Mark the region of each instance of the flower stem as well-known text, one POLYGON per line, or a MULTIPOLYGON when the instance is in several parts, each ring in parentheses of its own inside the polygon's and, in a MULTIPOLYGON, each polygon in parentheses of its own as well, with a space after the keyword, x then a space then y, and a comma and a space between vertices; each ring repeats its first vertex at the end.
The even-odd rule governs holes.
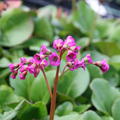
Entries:
POLYGON ((52 100, 52 91, 50 86, 46 75, 44 70, 42 68, 41 70, 42 72, 45 80, 46 82, 47 87, 51 98, 52 100))
POLYGON ((54 116, 56 104, 56 98, 57 92, 57 88, 59 77, 59 70, 60 66, 57 67, 56 75, 54 83, 54 87, 53 94, 51 101, 50 114, 50 120, 54 120, 54 116))
MULTIPOLYGON (((54 83, 54 88, 53 86, 54 90, 53 88, 53 93, 51 101, 50 112, 50 120, 54 120, 54 116, 56 104, 57 88, 58 83, 59 79, 59 76, 60 66, 58 66, 57 69, 55 78, 54 83)), ((60 61, 61 59, 64 52, 61 52, 60 55, 60 61)))

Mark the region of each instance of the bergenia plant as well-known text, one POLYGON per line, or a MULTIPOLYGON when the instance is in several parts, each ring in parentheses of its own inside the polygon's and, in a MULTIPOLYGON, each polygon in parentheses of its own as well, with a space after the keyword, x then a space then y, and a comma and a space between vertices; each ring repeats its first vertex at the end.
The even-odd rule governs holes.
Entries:
POLYGON ((78 57, 79 51, 81 47, 76 45, 76 43, 73 37, 72 36, 68 36, 64 41, 62 39, 58 39, 53 42, 53 47, 56 51, 57 52, 53 52, 50 50, 44 45, 41 46, 40 51, 40 52, 35 54, 32 58, 28 59, 24 58, 25 57, 20 58, 20 63, 16 64, 10 64, 9 67, 11 72, 11 78, 15 79, 18 73, 20 78, 20 79, 24 80, 25 79, 27 74, 29 73, 34 75, 34 77, 37 77, 40 72, 42 72, 51 98, 50 116, 50 120, 54 120, 54 116, 56 104, 56 97, 57 87, 60 75, 63 75, 65 71, 73 71, 77 69, 81 68, 85 70, 87 64, 92 64, 97 66, 103 71, 101 72, 106 72, 109 70, 109 66, 106 61, 107 60, 97 61, 93 61, 90 54, 87 54, 84 58, 80 59, 78 57), (51 88, 48 81, 45 71, 45 67, 50 66, 48 65, 55 66, 56 66, 56 73, 54 81, 53 90, 51 88), (62 57, 65 52, 67 52, 66 59, 66 63, 63 69, 63 72, 60 74, 60 68, 62 57))

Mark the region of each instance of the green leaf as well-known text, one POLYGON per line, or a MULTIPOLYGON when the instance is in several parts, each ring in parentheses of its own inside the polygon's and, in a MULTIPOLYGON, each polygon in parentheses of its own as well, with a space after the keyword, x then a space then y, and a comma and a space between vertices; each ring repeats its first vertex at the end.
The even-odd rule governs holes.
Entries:
POLYGON ((112 115, 114 119, 115 120, 119 120, 120 118, 120 98, 119 98, 117 99, 116 99, 112 107, 112 115))
POLYGON ((74 107, 74 111, 78 112, 79 113, 83 113, 84 112, 92 106, 89 104, 83 104, 85 105, 82 104, 78 106, 76 106, 74 107))
POLYGON ((119 95, 120 97, 120 92, 116 89, 115 88, 110 86, 110 85, 106 80, 98 78, 99 79, 94 79, 91 84, 90 86, 93 92, 92 98, 92 102, 95 107, 100 111, 102 112, 110 115, 111 113, 111 109, 114 101, 119 95))
POLYGON ((8 66, 10 63, 10 61, 6 58, 4 57, 0 59, 0 66, 1 68, 8 67, 8 66))
POLYGON ((120 25, 115 25, 114 23, 113 28, 112 26, 109 32, 109 40, 117 43, 120 44, 119 36, 120 34, 120 25), (117 29, 114 29, 115 28, 117 29))
POLYGON ((110 64, 114 66, 117 70, 120 70, 120 55, 115 55, 117 56, 112 56, 109 61, 110 64))
POLYGON ((75 71, 71 71, 63 75, 65 76, 63 78, 62 76, 59 82, 58 89, 59 92, 64 94, 73 98, 75 98, 79 96, 84 93, 88 86, 90 79, 89 73, 87 69, 84 71, 83 69, 79 69, 75 71))
POLYGON ((84 1, 79 1, 81 2, 78 2, 77 10, 75 12, 74 10, 73 17, 73 21, 74 25, 84 33, 90 33, 93 28, 96 16, 95 15, 95 14, 92 10, 84 1))
POLYGON ((111 117, 103 116, 105 117, 102 117, 103 120, 115 120, 111 117))
MULTIPOLYGON (((72 113, 72 114, 64 116, 59 118, 58 120, 80 120, 80 115, 76 113, 72 113)), ((56 120, 57 120, 57 119, 56 118, 56 120)))
POLYGON ((108 80, 112 87, 113 86, 118 86, 120 84, 119 75, 119 74, 116 69, 111 66, 109 71, 103 75, 106 80, 108 80))
POLYGON ((20 98, 14 94, 12 89, 9 87, 5 85, 1 85, 0 88, 0 106, 8 105, 9 104, 16 103, 20 101, 20 98))
POLYGON ((108 55, 108 56, 119 55, 120 53, 120 44, 116 43, 116 42, 102 41, 97 41, 99 42, 94 42, 93 45, 99 49, 102 53, 108 55))
POLYGON ((42 102, 38 102, 34 104, 26 103, 25 103, 23 107, 19 110, 18 115, 17 115, 20 120, 25 120, 30 119, 28 120, 39 119, 47 116, 47 109, 44 103, 42 102))
MULTIPOLYGON (((34 78, 34 76, 30 74, 27 75, 25 80, 21 80, 17 77, 15 80, 11 79, 10 78, 10 83, 13 88, 14 88, 17 95, 22 96, 27 99, 34 102, 38 101, 42 101, 46 103, 48 102, 50 97, 49 94, 48 90, 46 86, 46 84, 44 78, 42 74, 42 71, 38 76, 37 78, 34 78)), ((54 78, 55 71, 49 71, 47 72, 46 73, 50 84, 52 87, 52 85, 54 78), (51 75, 52 73, 52 77, 51 75)))
POLYGON ((64 102, 64 103, 58 106, 55 113, 59 116, 67 115, 68 114, 72 112, 73 108, 73 107, 72 103, 68 102, 64 102))
POLYGON ((83 48, 89 45, 89 38, 88 37, 85 37, 81 38, 81 39, 77 41, 77 45, 81 46, 83 48))
POLYGON ((36 13, 38 13, 38 17, 41 17, 39 18, 44 17, 48 17, 48 18, 52 16, 52 17, 56 17, 57 11, 57 10, 56 6, 52 5, 48 5, 46 6, 39 9, 38 8, 38 12, 36 13))
POLYGON ((30 18, 30 14, 21 10, 17 9, 16 9, 12 11, 11 11, 3 16, 2 17, 0 20, 0 30, 2 33, 2 37, 0 41, 0 45, 6 46, 10 46, 9 47, 17 45, 22 43, 28 39, 31 35, 33 31, 34 27, 32 19, 30 18))
POLYGON ((93 111, 89 111, 85 112, 82 116, 82 119, 85 120, 101 120, 103 119, 99 116, 93 111))
POLYGON ((88 69, 90 73, 91 79, 100 78, 104 77, 103 76, 103 75, 102 71, 96 66, 91 64, 87 66, 88 69))
POLYGON ((40 18, 36 20, 35 27, 35 35, 41 38, 46 40, 51 41, 53 40, 53 31, 50 21, 46 18, 40 18))
POLYGON ((16 107, 16 108, 10 111, 6 112, 3 112, 5 113, 0 115, 0 120, 14 120, 12 119, 16 117, 14 116, 16 116, 18 112, 21 108, 23 106, 24 100, 20 102, 16 107))
POLYGON ((97 18, 96 28, 97 34, 97 38, 106 38, 108 35, 108 31, 111 26, 111 21, 107 20, 109 19, 104 19, 100 18, 98 20, 97 18))

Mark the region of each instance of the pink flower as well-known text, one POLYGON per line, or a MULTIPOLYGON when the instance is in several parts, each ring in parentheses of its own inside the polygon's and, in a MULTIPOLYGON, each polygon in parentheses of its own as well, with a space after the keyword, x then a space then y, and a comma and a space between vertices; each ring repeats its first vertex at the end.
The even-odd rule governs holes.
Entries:
POLYGON ((70 67, 69 65, 69 69, 72 71, 73 71, 79 68, 83 68, 85 70, 86 65, 85 64, 84 60, 82 59, 81 61, 77 59, 75 59, 74 63, 73 61, 70 67))
POLYGON ((38 53, 34 55, 34 59, 36 63, 40 64, 43 59, 45 56, 45 55, 38 53))
POLYGON ((65 41, 64 44, 65 45, 62 47, 67 48, 71 47, 76 46, 76 44, 74 38, 72 36, 68 36, 65 41))
POLYGON ((58 40, 54 40, 53 44, 53 48, 60 52, 61 51, 64 44, 63 40, 61 39, 56 39, 58 40))
POLYGON ((28 66, 32 65, 35 61, 35 59, 34 58, 30 58, 28 61, 28 66))
POLYGON ((74 61, 76 59, 77 55, 76 53, 72 51, 68 51, 68 53, 66 57, 66 60, 69 62, 74 61))
POLYGON ((11 72, 14 72, 15 67, 16 68, 14 64, 9 64, 9 68, 11 72))
POLYGON ((82 48, 79 46, 74 46, 69 49, 73 51, 76 53, 78 53, 78 51, 82 48))
POLYGON ((27 61, 27 59, 23 57, 21 57, 20 60, 21 63, 25 64, 27 61))
POLYGON ((40 72, 41 69, 39 65, 36 65, 34 70, 35 70, 33 74, 34 74, 34 77, 37 77, 40 72))
POLYGON ((40 52, 45 55, 49 55, 51 53, 49 49, 46 49, 48 48, 44 45, 42 45, 40 49, 40 52))
POLYGON ((86 63, 87 62, 88 64, 92 64, 93 62, 93 61, 90 54, 87 54, 84 59, 86 63))
POLYGON ((19 64, 14 65, 16 64, 9 64, 9 68, 11 72, 14 72, 16 68, 17 69, 19 66, 19 64))
POLYGON ((18 73, 18 71, 16 71, 12 72, 13 73, 9 76, 13 79, 15 79, 18 73))
POLYGON ((24 80, 26 78, 27 72, 28 71, 25 71, 19 74, 20 79, 24 80))
POLYGON ((101 60, 103 61, 99 61, 92 63, 95 65, 99 67, 102 71, 103 72, 107 72, 109 70, 109 66, 106 61, 107 60, 101 60))
POLYGON ((109 70, 109 66, 106 61, 107 60, 102 60, 101 63, 100 70, 101 68, 102 72, 107 72, 109 70))
POLYGON ((50 64, 53 66, 59 66, 60 64, 60 58, 54 51, 49 57, 50 64))
POLYGON ((35 70, 35 66, 33 65, 29 65, 31 66, 28 66, 27 70, 32 74, 34 74, 35 70))
POLYGON ((42 66, 43 68, 48 66, 48 61, 44 59, 43 59, 40 64, 41 68, 42 66))
POLYGON ((22 66, 21 66, 20 70, 19 68, 20 72, 22 72, 27 71, 27 67, 28 66, 24 65, 22 66))

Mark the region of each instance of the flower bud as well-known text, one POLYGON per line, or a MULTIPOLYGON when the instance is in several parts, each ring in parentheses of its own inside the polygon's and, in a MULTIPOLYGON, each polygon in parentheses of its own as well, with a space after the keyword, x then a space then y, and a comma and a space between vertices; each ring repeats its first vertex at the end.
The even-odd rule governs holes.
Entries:
POLYGON ((27 72, 28 71, 25 71, 21 73, 20 72, 19 76, 21 80, 24 80, 26 78, 27 72))
POLYGON ((9 76, 13 79, 15 79, 17 75, 18 71, 16 71, 12 72, 13 73, 9 76))
POLYGON ((60 52, 61 51, 64 44, 63 40, 62 39, 58 39, 54 41, 53 44, 53 48, 60 52))
POLYGON ((50 64, 53 66, 59 66, 60 64, 60 57, 56 54, 58 53, 53 52, 55 53, 52 53, 49 57, 50 64))

